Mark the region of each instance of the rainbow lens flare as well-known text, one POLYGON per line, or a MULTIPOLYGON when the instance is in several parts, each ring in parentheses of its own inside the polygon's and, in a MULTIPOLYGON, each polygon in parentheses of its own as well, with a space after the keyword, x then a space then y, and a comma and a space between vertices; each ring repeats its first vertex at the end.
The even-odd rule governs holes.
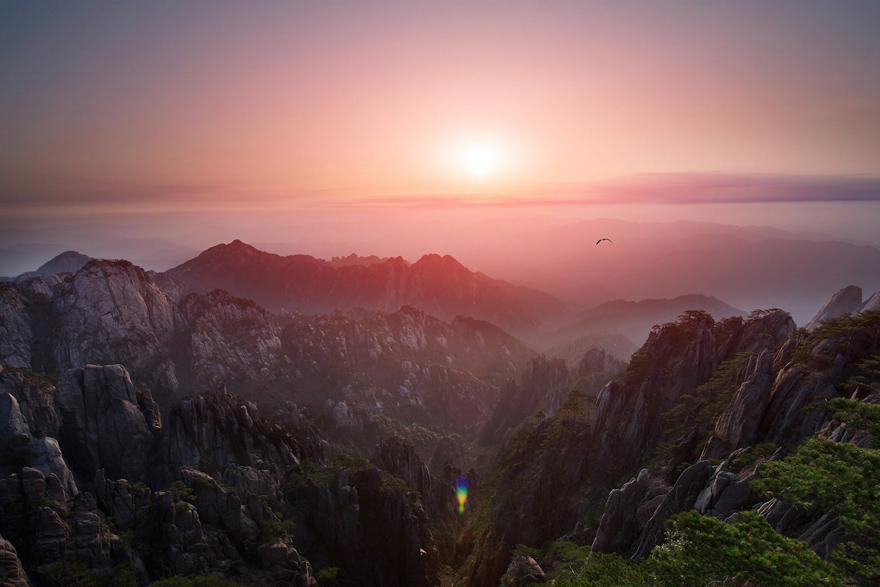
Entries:
POLYGON ((459 514, 464 515, 464 506, 467 500, 469 485, 469 479, 465 476, 459 476, 456 483, 457 486, 456 493, 459 506, 459 514))

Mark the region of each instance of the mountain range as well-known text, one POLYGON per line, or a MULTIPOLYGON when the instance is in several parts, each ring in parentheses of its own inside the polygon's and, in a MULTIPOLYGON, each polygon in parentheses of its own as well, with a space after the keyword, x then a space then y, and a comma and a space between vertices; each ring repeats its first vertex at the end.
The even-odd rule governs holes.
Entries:
MULTIPOLYGON (((682 584, 676 572, 690 564, 679 549, 705 547, 686 533, 671 541, 663 529, 698 523, 705 533, 764 523, 748 540, 703 538, 741 551, 751 548, 870 585, 870 570, 858 561, 876 551, 871 517, 852 527, 839 511, 874 511, 859 496, 876 488, 870 468, 857 474, 868 480, 851 510, 836 489, 811 509, 801 510, 759 484, 795 467, 800 447, 830 446, 851 456, 831 463, 839 469, 860 462, 876 431, 878 327, 877 294, 864 301, 860 287, 843 288, 821 309, 808 332, 780 308, 744 313, 709 296, 609 303, 578 313, 568 329, 548 331, 572 357, 542 356, 496 324, 467 314, 445 320, 411 304, 385 310, 351 302, 398 303, 415 300, 454 312, 464 304, 463 291, 476 292, 505 307, 471 306, 530 327, 529 304, 553 297, 473 273, 450 257, 428 256, 411 265, 401 258, 322 261, 303 256, 279 257, 236 242, 215 247, 166 275, 147 271, 127 261, 92 259, 69 253, 43 270, 0 285, 0 575, 12 587, 66 584, 200 587, 202 578, 220 587, 239 585, 399 587, 527 585, 538 577, 570 582, 595 572, 614 585, 643 585, 620 573, 646 568, 672 573, 661 585, 682 584), (350 306, 321 313, 274 309, 213 286, 218 282, 272 295, 271 286, 291 286, 276 298, 321 303, 319 292, 350 306), (648 327, 647 340, 624 363, 602 348, 582 350, 585 330, 612 346, 625 336, 596 333, 601 327, 636 334, 648 327), (465 476, 471 488, 463 516, 456 501, 456 481, 465 476), (659 552, 679 557, 671 567, 652 567, 659 552), (230 274, 249 258, 253 263, 244 279, 230 274), (847 540, 858 540, 864 551, 839 550, 847 540), (375 283, 400 284, 385 298, 375 283)), ((726 573, 741 573, 757 554, 722 560, 726 573)), ((791 567, 780 561, 760 570, 772 585, 791 567)), ((703 570, 699 584, 726 579, 703 570)))
POLYGON ((450 256, 426 255, 412 264, 399 257, 371 264, 356 263, 345 265, 330 263, 305 255, 280 256, 264 252, 237 240, 229 244, 210 248, 195 258, 167 271, 167 275, 197 291, 222 288, 238 296, 252 299, 272 311, 286 310, 311 314, 360 308, 394 311, 404 305, 413 305, 433 315, 450 320, 459 315, 469 316, 489 321, 515 333, 531 332, 563 310, 563 304, 547 293, 493 279, 479 272, 472 272, 450 256))
MULTIPOLYGON (((696 221, 643 222, 608 219, 570 220, 525 216, 456 224, 439 217, 416 222, 345 223, 340 220, 300 221, 285 224, 265 222, 251 229, 242 220, 243 241, 260 244, 256 248, 281 254, 307 253, 315 258, 331 259, 358 250, 361 264, 401 256, 415 262, 427 252, 443 252, 475 272, 545 292, 581 310, 618 299, 672 298, 692 294, 709 295, 743 310, 785 308, 799 324, 805 324, 835 291, 855 283, 869 291, 880 290, 880 253, 876 243, 868 244, 829 234, 792 232, 766 226, 739 226, 696 221), (596 246, 596 240, 605 236, 614 242, 596 246)), ((0 273, 12 276, 35 267, 61 251, 73 249, 94 257, 126 258, 149 270, 163 271, 182 264, 219 238, 209 236, 211 225, 191 226, 182 217, 146 234, 140 225, 88 223, 66 228, 8 229, 0 233, 0 261, 9 260, 0 273), (59 242, 67 245, 39 245, 59 242)))

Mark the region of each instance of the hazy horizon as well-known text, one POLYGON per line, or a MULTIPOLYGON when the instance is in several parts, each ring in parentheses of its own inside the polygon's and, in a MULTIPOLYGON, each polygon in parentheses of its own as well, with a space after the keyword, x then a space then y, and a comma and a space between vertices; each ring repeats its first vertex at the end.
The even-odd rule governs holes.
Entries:
MULTIPOLYGON (((495 277, 577 295, 606 278, 577 273, 627 270, 583 263, 591 239, 616 237, 605 229, 615 222, 712 222, 721 236, 728 226, 775 228, 809 240, 838 240, 880 248, 880 49, 880 5, 873 2, 741 2, 721 4, 631 2, 449 2, 433 4, 382 0, 374 3, 212 2, 115 4, 50 2, 0 5, 0 230, 0 275, 17 276, 69 248, 96 257, 127 258, 149 269, 165 270, 212 246, 238 239, 281 252, 327 257, 349 255, 402 256, 412 261, 427 253, 451 254, 468 267, 495 277), (608 218, 578 245, 578 223, 608 218)), ((633 244, 634 234, 621 261, 639 270, 639 246, 650 256, 652 242, 633 244)), ((866 274, 857 285, 869 287, 876 277, 866 274)), ((772 236, 772 230, 750 228, 750 234, 772 236)))

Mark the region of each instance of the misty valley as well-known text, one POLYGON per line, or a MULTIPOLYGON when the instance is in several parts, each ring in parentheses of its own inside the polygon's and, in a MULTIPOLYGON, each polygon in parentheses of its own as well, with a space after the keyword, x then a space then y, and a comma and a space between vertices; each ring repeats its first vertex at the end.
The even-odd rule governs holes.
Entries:
MULTIPOLYGON (((639 282, 644 297, 580 303, 470 269, 450 255, 428 254, 412 262, 400 257, 277 255, 237 240, 215 246, 164 272, 149 271, 127 260, 96 259, 69 250, 33 271, 0 282, 0 584, 7 586, 233 587, 238 586, 468 587, 525 586, 791 586, 880 585, 880 294, 853 284, 819 298, 795 286, 791 303, 812 318, 798 325, 787 307, 740 308, 699 288, 712 281, 737 300, 784 292, 784 282, 839 263, 778 240, 775 251, 716 268, 706 260, 703 281, 673 285, 668 278, 652 298, 649 262, 640 278, 618 272, 615 287, 639 282), (792 270, 781 277, 772 267, 779 258, 792 270), (762 282, 749 289, 747 265, 762 282)), ((866 274, 878 263, 876 250, 836 243, 837 250, 858 254, 866 274)), ((687 267, 691 258, 669 251, 670 266, 687 267)), ((570 292, 587 291, 577 275, 570 292)))

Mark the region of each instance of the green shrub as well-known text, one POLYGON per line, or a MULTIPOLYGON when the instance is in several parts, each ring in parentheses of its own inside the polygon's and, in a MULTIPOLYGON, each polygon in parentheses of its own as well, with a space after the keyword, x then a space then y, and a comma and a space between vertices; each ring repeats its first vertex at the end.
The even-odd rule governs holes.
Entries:
POLYGON ((317 572, 315 577, 320 584, 325 585, 335 585, 337 578, 339 569, 336 567, 326 567, 317 572))

